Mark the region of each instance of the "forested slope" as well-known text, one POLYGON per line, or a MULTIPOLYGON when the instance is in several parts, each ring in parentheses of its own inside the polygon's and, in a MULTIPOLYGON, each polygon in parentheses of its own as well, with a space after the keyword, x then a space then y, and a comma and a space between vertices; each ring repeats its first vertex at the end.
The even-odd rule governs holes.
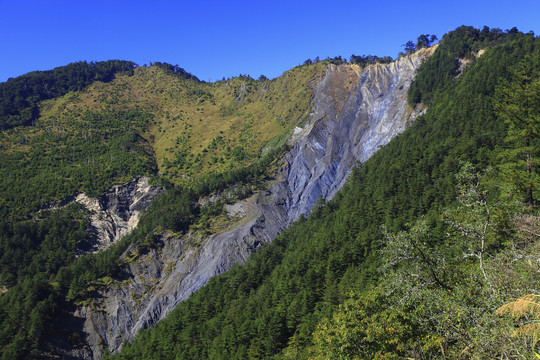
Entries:
POLYGON ((532 34, 488 32, 463 27, 445 36, 435 54, 420 70, 411 103, 421 100, 428 105, 427 113, 355 171, 345 188, 330 202, 320 204, 309 217, 295 223, 277 239, 250 258, 247 263, 213 279, 154 328, 144 331, 115 358, 239 359, 244 358, 417 358, 502 357, 516 358, 532 356, 533 339, 512 337, 512 320, 495 314, 497 308, 529 292, 537 293, 538 262, 535 256, 538 225, 538 209, 525 201, 529 187, 538 200, 538 167, 520 176, 508 171, 508 163, 523 168, 523 154, 530 154, 529 164, 538 159, 538 104, 540 43, 532 34), (522 87, 529 104, 527 116, 532 135, 515 134, 521 126, 506 119, 499 104, 514 106, 505 89, 522 87), (460 71, 460 61, 473 53, 454 50, 458 48, 486 50, 460 71), (454 67, 448 67, 444 57, 451 59, 454 67))
POLYGON ((31 124, 39 118, 39 102, 46 99, 56 98, 72 91, 82 90, 96 81, 107 82, 113 80, 116 74, 125 74, 132 75, 136 64, 128 61, 112 60, 113 61, 93 62, 89 63, 85 62, 74 63, 47 71, 37 71, 0 83, 0 129, 4 130, 8 128, 31 124))
MULTIPOLYGON (((428 109, 413 125, 354 171, 344 189, 326 204, 322 199, 308 218, 302 217, 271 244, 264 247, 246 262, 213 279, 153 329, 145 330, 116 357, 133 359, 276 358, 494 358, 532 358, 536 327, 530 326, 512 335, 514 329, 535 319, 533 312, 522 318, 511 302, 528 293, 537 305, 539 263, 538 258, 538 138, 540 43, 531 33, 462 27, 446 35, 433 55, 421 67, 408 95, 411 107, 428 109), (516 322, 504 312, 520 318, 516 322)), ((149 67, 135 67, 131 62, 81 63, 43 73, 33 73, 1 84, 0 135, 0 348, 2 359, 50 358, 88 347, 73 313, 77 305, 92 306, 101 289, 125 278, 125 267, 151 251, 159 251, 164 233, 176 240, 186 233, 207 236, 229 226, 223 202, 243 199, 272 182, 288 137, 310 114, 313 91, 329 63, 343 63, 341 58, 302 65, 273 80, 241 77, 205 84, 177 66, 157 63, 149 67), (82 191, 94 196, 119 183, 147 174, 168 189, 144 213, 136 230, 106 251, 75 257, 77 246, 88 238, 88 210, 75 203, 52 212, 42 208, 82 191), (221 195, 229 187, 232 197, 203 205, 201 197, 221 195)))

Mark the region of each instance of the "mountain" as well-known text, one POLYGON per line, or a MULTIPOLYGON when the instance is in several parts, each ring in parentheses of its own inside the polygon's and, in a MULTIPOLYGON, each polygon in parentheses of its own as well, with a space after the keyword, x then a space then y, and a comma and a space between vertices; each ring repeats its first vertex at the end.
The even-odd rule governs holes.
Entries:
POLYGON ((328 203, 321 202, 307 219, 301 218, 270 244, 248 259, 247 263, 211 280, 152 329, 143 331, 114 358, 376 358, 439 358, 519 356, 525 353, 532 355, 534 338, 524 337, 519 345, 511 340, 513 320, 496 315, 497 308, 536 288, 538 264, 526 260, 537 248, 537 210, 523 205, 523 192, 506 193, 510 180, 503 174, 492 174, 505 161, 502 155, 510 146, 505 122, 499 120, 496 100, 504 103, 506 86, 515 81, 516 67, 524 67, 538 78, 538 40, 529 35, 510 38, 496 31, 483 32, 464 27, 444 37, 434 53, 419 69, 411 89, 420 89, 427 111, 408 128, 355 170, 344 188, 328 203), (453 73, 448 77, 448 64, 453 64, 453 73))
POLYGON ((191 232, 180 238, 168 235, 162 235, 160 248, 168 249, 160 254, 158 249, 150 251, 125 271, 123 285, 111 284, 100 291, 100 300, 78 311, 77 315, 85 320, 84 329, 90 336, 89 344, 94 349, 103 343, 113 352, 126 340, 131 340, 139 330, 150 326, 162 319, 182 301, 206 283, 210 278, 227 270, 235 264, 245 262, 249 255, 266 243, 270 242, 302 214, 308 213, 320 197, 330 199, 343 184, 355 163, 369 158, 377 149, 403 130, 418 114, 407 108, 407 90, 416 70, 423 60, 433 52, 433 48, 423 50, 389 64, 377 64, 363 69, 355 65, 329 65, 315 89, 310 118, 301 128, 297 126, 289 141, 295 145, 283 156, 282 163, 269 187, 243 200, 224 205, 231 217, 240 217, 240 222, 233 227, 207 237, 195 238, 191 232), (190 246, 194 241, 198 245, 190 246))
MULTIPOLYGON (((457 354, 499 356, 533 351, 530 343, 508 344, 509 330, 489 331, 513 320, 494 315, 496 308, 521 296, 519 288, 535 288, 534 237, 537 215, 534 205, 523 203, 523 192, 538 198, 537 170, 523 172, 522 152, 535 160, 539 143, 534 131, 526 139, 508 113, 516 101, 527 100, 525 120, 535 116, 535 80, 539 69, 538 38, 512 30, 460 28, 444 37, 438 46, 426 47, 419 36, 418 49, 391 62, 373 56, 372 63, 349 64, 338 58, 304 64, 273 80, 242 77, 205 84, 178 67, 157 63, 150 67, 135 67, 103 81, 96 75, 83 86, 51 97, 30 96, 31 119, 5 127, 0 138, 2 162, 2 266, 0 307, 3 358, 53 357, 96 358, 114 356, 122 358, 213 358, 452 357, 457 354)), ((50 85, 33 87, 38 95, 50 85)), ((6 88, 16 89, 20 84, 7 82, 6 88)))

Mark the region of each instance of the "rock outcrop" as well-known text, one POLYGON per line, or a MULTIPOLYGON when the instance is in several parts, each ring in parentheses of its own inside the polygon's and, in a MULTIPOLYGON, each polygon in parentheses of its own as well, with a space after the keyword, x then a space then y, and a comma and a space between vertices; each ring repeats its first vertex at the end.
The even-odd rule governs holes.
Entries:
POLYGON ((93 212, 90 218, 90 226, 88 231, 95 235, 78 249, 78 254, 100 251, 108 247, 125 235, 132 231, 138 224, 140 212, 148 207, 153 199, 155 199, 164 189, 160 186, 150 186, 148 177, 139 177, 124 185, 115 185, 108 191, 98 198, 91 198, 84 194, 78 194, 74 200, 83 205, 89 210, 93 212))
POLYGON ((355 163, 365 161, 375 153, 379 147, 386 145, 393 137, 400 133, 419 115, 418 111, 407 108, 407 91, 422 60, 433 52, 434 48, 422 50, 413 55, 404 57, 389 64, 377 64, 369 66, 364 69, 353 65, 343 66, 329 65, 325 76, 316 90, 314 111, 310 121, 302 128, 295 129, 295 137, 300 138, 287 156, 288 167, 287 182, 290 198, 287 205, 289 216, 294 220, 301 214, 308 213, 320 197, 330 200, 342 186, 355 163))
MULTIPOLYGON (((365 161, 381 146, 405 129, 419 113, 406 106, 407 90, 421 61, 434 51, 432 47, 401 58, 393 63, 372 65, 363 69, 354 65, 329 65, 323 79, 318 85, 313 102, 313 112, 309 121, 296 129, 290 140, 293 147, 285 156, 275 182, 266 190, 226 209, 235 216, 243 216, 242 220, 230 229, 203 239, 187 235, 179 239, 164 235, 161 239, 161 247, 141 255, 125 269, 125 279, 102 290, 94 310, 89 306, 79 308, 75 314, 84 320, 84 330, 90 350, 82 350, 72 354, 78 357, 99 359, 105 345, 112 352, 117 352, 121 347, 122 342, 131 340, 140 329, 147 328, 165 317, 176 305, 202 286, 212 277, 225 271, 235 264, 245 262, 248 256, 266 243, 270 242, 303 213, 308 213, 320 197, 330 200, 341 187, 355 163, 365 161)), ((130 248, 124 256, 135 250, 130 248)))

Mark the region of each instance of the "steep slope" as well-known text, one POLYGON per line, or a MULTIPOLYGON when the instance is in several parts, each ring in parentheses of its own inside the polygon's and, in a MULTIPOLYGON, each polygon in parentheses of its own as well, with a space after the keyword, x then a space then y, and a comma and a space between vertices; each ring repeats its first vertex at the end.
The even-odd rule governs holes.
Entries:
POLYGON ((90 238, 91 241, 79 245, 79 253, 96 252, 105 249, 119 240, 124 236, 128 234, 137 226, 141 212, 145 210, 156 197, 163 191, 163 187, 150 185, 148 176, 135 179, 124 185, 116 185, 104 194, 98 198, 91 198, 84 194, 77 194, 75 201, 85 206, 88 210, 92 211, 89 227, 87 231, 91 232, 94 236, 90 238))
POLYGON ((299 215, 309 212, 321 195, 325 199, 331 199, 342 186, 354 164, 358 161, 364 162, 410 124, 419 113, 407 107, 406 101, 408 89, 418 67, 425 58, 432 54, 436 46, 387 64, 376 64, 363 69, 352 66, 330 66, 324 78, 317 89, 314 110, 311 120, 303 129, 298 129, 299 134, 304 135, 286 159, 290 167, 287 181, 291 199, 288 204, 288 212, 292 219, 297 219, 299 215))
MULTIPOLYGON (((439 311, 418 313, 425 323, 415 335, 436 335, 424 348, 438 352, 443 346, 459 354, 471 341, 486 349, 497 344, 469 338, 472 326, 490 330, 492 321, 478 310, 492 307, 503 298, 489 295, 491 285, 518 290, 490 277, 493 268, 476 277, 474 260, 462 266, 458 247, 464 244, 475 253, 474 244, 445 228, 436 215, 456 198, 456 176, 462 161, 471 161, 481 169, 510 160, 503 173, 520 162, 521 151, 509 148, 523 141, 512 115, 504 123, 493 110, 494 100, 504 103, 513 89, 537 87, 538 83, 518 82, 538 66, 538 39, 531 33, 462 27, 444 37, 435 54, 424 60, 415 77, 410 74, 421 60, 413 56, 388 65, 376 65, 364 68, 344 64, 341 58, 299 66, 273 80, 243 76, 210 84, 201 82, 177 66, 157 63, 150 67, 103 69, 80 81, 68 71, 69 84, 62 85, 66 73, 50 73, 48 79, 62 86, 48 93, 49 82, 35 84, 36 93, 9 111, 7 123, 0 136, 0 356, 7 359, 40 358, 69 354, 82 358, 99 357, 107 344, 116 352, 122 339, 127 339, 176 310, 153 331, 141 331, 149 346, 129 345, 126 357, 140 350, 141 358, 221 358, 270 357, 283 350, 283 356, 293 358, 311 346, 316 323, 329 315, 352 289, 363 292, 366 286, 381 280, 376 270, 385 241, 394 241, 398 254, 410 239, 391 230, 411 229, 434 239, 435 249, 451 266, 453 276, 437 277, 435 283, 450 281, 465 292, 455 297, 433 288, 419 294, 439 311), (450 303, 479 315, 463 329, 446 340, 433 314, 452 313, 460 323, 460 312, 443 308, 450 303), (429 212, 429 232, 409 224, 429 212), (344 193, 336 193, 345 183, 353 163, 360 161, 344 193), (414 126, 389 144, 384 145, 411 122, 414 126), (471 274, 464 280, 481 286, 461 286, 461 272, 471 274), (408 103, 418 109, 407 108, 403 98, 408 87, 408 103), (513 133, 504 143, 507 123, 513 133), (75 198, 80 202, 53 209, 75 198), (509 67, 519 62, 521 74, 509 67), (428 112, 418 119, 418 112, 427 106, 428 112), (302 216, 316 207, 308 221, 302 216), (365 160, 382 145, 384 150, 365 160), (440 242, 448 245, 450 250, 436 246, 440 242), (390 235, 382 236, 383 224, 390 235), (491 303, 481 303, 486 294, 491 303)), ((380 283, 409 296, 419 283, 408 283, 399 277, 380 283)), ((507 245, 505 227, 480 253, 493 254, 507 245)), ((399 297, 380 299, 401 311, 384 310, 382 314, 410 313, 399 297)), ((360 299, 360 307, 367 306, 378 332, 380 305, 375 306, 360 299)), ((406 336, 397 343, 407 345, 413 358, 419 342, 406 336)), ((387 350, 385 339, 396 342, 392 335, 381 334, 380 345, 387 350)), ((520 187, 515 177, 499 188, 520 187)), ((539 192, 528 185, 530 204, 539 192)), ((525 230, 536 218, 524 214, 525 230)), ((535 283, 533 277, 517 279, 518 283, 535 283)), ((535 145, 524 150, 536 157, 535 145)), ((518 260, 519 273, 529 266, 518 260)), ((319 344, 320 357, 325 358, 325 347, 319 344)), ((328 339, 322 330, 317 341, 328 339)), ((433 263, 423 261, 418 270, 433 263)), ((409 317, 404 325, 416 324, 409 317)), ((429 277, 423 284, 434 285, 429 277)))
POLYGON ((160 193, 164 190, 162 186, 150 185, 148 177, 138 177, 123 185, 116 185, 97 198, 92 198, 82 192, 66 198, 61 201, 51 203, 39 210, 58 210, 75 202, 85 207, 90 213, 86 231, 92 235, 78 245, 77 255, 82 255, 89 252, 97 252, 106 249, 136 228, 141 214, 160 193))
MULTIPOLYGON (((246 265, 234 267, 228 272, 210 280, 208 284, 179 305, 169 317, 148 331, 142 331, 134 343, 126 346, 117 358, 158 358, 205 359, 277 358, 292 359, 313 358, 312 348, 317 345, 319 359, 349 357, 373 358, 375 354, 391 358, 457 358, 465 354, 489 358, 502 353, 489 351, 495 348, 508 350, 509 328, 494 320, 494 306, 499 300, 478 270, 478 262, 471 258, 464 260, 457 244, 464 241, 467 247, 479 239, 463 238, 463 231, 454 231, 437 216, 460 194, 455 175, 462 161, 470 161, 481 167, 496 165, 505 134, 504 124, 495 116, 492 106, 493 92, 501 78, 508 77, 508 68, 521 61, 526 53, 537 53, 539 41, 524 37, 519 41, 487 51, 460 76, 444 84, 445 90, 435 94, 432 108, 412 126, 355 171, 345 190, 325 205, 319 206, 308 219, 297 222, 269 245, 264 247, 248 260, 246 265), (400 242, 393 244, 397 262, 403 262, 401 277, 395 277, 393 263, 387 263, 385 276, 379 273, 385 240, 381 226, 397 230, 410 229, 406 224, 427 213, 425 223, 430 233, 412 237, 413 243, 400 242), (451 291, 437 284, 429 269, 437 271, 435 275, 452 287, 451 291), (415 243, 426 254, 415 254, 416 258, 402 257, 410 254, 415 243), (366 286, 383 283, 382 292, 368 292, 366 286), (338 309, 351 290, 361 293, 338 309), (312 334, 316 329, 320 334, 315 343, 312 334)), ((500 263, 490 269, 490 275, 500 274, 501 290, 522 291, 521 284, 535 284, 538 264, 521 258, 521 270, 502 269, 509 258, 502 257, 500 263), (509 277, 525 273, 524 268, 533 269, 524 281, 515 286, 508 283, 509 277)), ((488 251, 493 256, 508 239, 506 232, 493 234, 488 251)), ((396 239, 407 239, 407 232, 402 232, 396 239)), ((465 221, 475 221, 476 216, 464 216, 465 221)))
POLYGON ((240 214, 244 214, 241 222, 229 230, 204 238, 186 235, 179 239, 164 235, 160 249, 151 250, 126 268, 124 281, 104 288, 93 305, 80 308, 76 314, 85 320, 84 328, 91 351, 79 351, 77 356, 99 358, 104 347, 108 347, 113 352, 118 350, 123 341, 130 340, 140 329, 149 327, 172 311, 177 304, 206 283, 210 278, 227 270, 234 264, 245 262, 249 254, 270 241, 302 214, 308 213, 320 197, 330 199, 344 183, 354 164, 367 159, 380 147, 406 128, 418 114, 406 107, 407 91, 419 64, 436 49, 425 49, 386 65, 377 64, 363 68, 353 65, 329 66, 323 78, 317 85, 313 102, 313 111, 308 122, 297 128, 289 141, 293 147, 283 158, 283 163, 276 175, 276 179, 268 189, 235 206, 244 209, 240 214))
POLYGON ((125 183, 137 176, 156 175, 175 184, 191 185, 199 183, 198 178, 209 174, 219 174, 254 163, 260 157, 262 148, 269 149, 285 141, 284 133, 291 132, 295 125, 305 121, 312 100, 314 87, 324 72, 325 64, 319 63, 292 69, 276 79, 258 81, 245 76, 210 84, 200 82, 176 68, 172 70, 162 64, 149 67, 131 68, 129 76, 118 74, 107 82, 96 81, 85 87, 76 87, 69 94, 64 92, 33 105, 38 109, 36 117, 28 126, 17 126, 0 132, 0 189, 4 195, 0 197, 0 214, 4 217, 19 220, 44 205, 81 192, 96 197, 115 184, 125 183))
POLYGON ((289 130, 305 118, 311 102, 314 88, 324 72, 325 64, 319 63, 308 66, 299 66, 272 80, 256 80, 243 76, 214 83, 206 83, 178 76, 159 65, 137 68, 132 76, 118 76, 114 82, 96 84, 86 90, 58 100, 46 107, 43 112, 43 119, 49 123, 58 118, 62 119, 62 125, 76 117, 88 113, 103 117, 108 114, 136 111, 152 114, 152 120, 140 133, 152 146, 161 176, 176 184, 203 175, 222 172, 254 162, 259 157, 261 148, 274 138, 289 130))
POLYGON ((48 343, 62 336, 78 344, 77 338, 56 323, 74 302, 86 304, 95 290, 108 283, 111 275, 121 276, 121 267, 136 256, 119 257, 132 241, 139 245, 154 241, 153 233, 174 230, 173 237, 179 236, 193 226, 196 232, 208 234, 223 230, 223 226, 198 215, 200 208, 190 194, 208 194, 240 181, 240 191, 246 193, 255 187, 266 169, 267 159, 273 159, 295 126, 304 122, 309 111, 314 89, 327 64, 322 62, 292 69, 279 78, 255 80, 244 76, 211 84, 199 82, 178 68, 160 64, 132 69, 128 75, 118 75, 106 83, 98 81, 61 96, 37 102, 39 118, 24 126, 16 126, 0 131, 0 249, 0 312, 2 356, 25 359, 30 353, 49 354, 48 343), (115 184, 124 184, 139 176, 151 176, 169 187, 176 184, 169 194, 178 191, 186 195, 184 204, 191 212, 184 223, 176 218, 183 210, 174 197, 168 197, 167 214, 152 213, 153 219, 145 230, 124 238, 106 251, 79 257, 82 244, 89 244, 89 235, 83 231, 102 221, 105 238, 116 239, 127 218, 121 220, 105 211, 97 219, 81 206, 71 205, 54 212, 40 210, 52 203, 64 202, 79 192, 97 200, 115 184))

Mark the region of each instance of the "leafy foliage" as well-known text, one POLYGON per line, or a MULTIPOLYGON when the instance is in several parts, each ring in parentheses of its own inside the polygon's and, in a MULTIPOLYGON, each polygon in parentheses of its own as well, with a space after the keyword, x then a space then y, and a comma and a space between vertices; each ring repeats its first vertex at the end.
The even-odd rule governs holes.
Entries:
POLYGON ((358 56, 353 54, 350 58, 350 63, 353 64, 357 64, 362 66, 366 66, 370 64, 383 63, 389 63, 393 60, 392 58, 388 56, 382 57, 383 58, 373 55, 366 55, 358 56))
POLYGON ((0 153, 0 216, 12 219, 18 219, 25 216, 52 201, 61 199, 80 191, 94 196, 103 192, 115 182, 136 176, 155 172, 155 165, 149 145, 139 134, 138 130, 147 127, 152 116, 147 113, 134 110, 125 112, 114 112, 104 115, 88 111, 79 115, 73 115, 61 122, 45 121, 38 127, 7 130, 0 137, 1 148, 0 153))
POLYGON ((167 73, 175 76, 181 79, 199 81, 199 79, 195 76, 189 73, 182 68, 177 65, 173 65, 166 63, 158 62, 154 62, 152 65, 157 67, 161 69, 167 73))
POLYGON ((435 44, 436 41, 438 40, 436 35, 424 34, 423 34, 418 37, 416 44, 412 41, 407 41, 403 46, 406 54, 410 54, 415 52, 417 50, 424 48, 429 47, 435 44))
POLYGON ((54 328, 55 319, 62 311, 63 302, 59 289, 62 285, 48 280, 53 277, 65 266, 75 261, 75 249, 78 243, 88 236, 85 230, 86 222, 86 210, 74 205, 63 210, 42 214, 41 222, 31 221, 9 223, 2 219, 0 237, 2 251, 0 259, 1 273, 0 283, 7 292, 0 296, 0 346, 3 359, 16 359, 39 354, 38 348, 44 345, 43 340, 54 328))
POLYGON ((521 194, 520 201, 524 201, 530 207, 534 206, 540 194, 536 193, 540 187, 539 159, 540 155, 540 53, 536 53, 526 57, 511 70, 512 80, 503 82, 496 90, 494 105, 498 116, 508 124, 508 135, 505 140, 508 148, 500 154, 504 161, 501 169, 508 182, 517 188, 521 194))
POLYGON ((530 315, 532 317, 532 321, 517 328, 512 334, 512 336, 528 336, 533 338, 532 346, 535 347, 538 341, 538 337, 540 333, 540 324, 538 319, 540 316, 540 304, 537 302, 540 295, 532 294, 527 294, 514 301, 505 304, 496 310, 498 315, 510 315, 517 320, 524 318, 530 315))
POLYGON ((384 359, 402 359, 408 356, 420 356, 433 348, 437 349, 443 339, 439 337, 433 337, 421 328, 414 318, 414 306, 395 308, 388 303, 388 298, 381 290, 377 289, 363 294, 352 293, 350 298, 340 305, 330 318, 325 318, 318 324, 314 334, 314 359, 318 360, 329 359, 353 359, 357 358, 384 359), (417 338, 425 341, 421 347, 417 338), (418 349, 411 354, 409 348, 418 349))
MULTIPOLYGON (((531 34, 524 35, 514 29, 505 32, 497 28, 492 29, 485 27, 481 30, 476 29, 468 26, 462 26, 449 33, 444 35, 439 44, 439 48, 426 62, 419 70, 417 75, 411 85, 408 95, 408 101, 411 106, 420 103, 430 106, 434 95, 438 91, 444 89, 445 85, 450 84, 453 78, 457 76, 460 72, 460 59, 467 59, 471 60, 478 55, 480 50, 485 50, 517 38, 530 37, 530 41, 534 41, 534 36, 531 34)), ((493 79, 497 80, 497 74, 493 72, 489 80, 493 79)), ((503 61, 498 64, 501 65, 506 62, 503 61)))

